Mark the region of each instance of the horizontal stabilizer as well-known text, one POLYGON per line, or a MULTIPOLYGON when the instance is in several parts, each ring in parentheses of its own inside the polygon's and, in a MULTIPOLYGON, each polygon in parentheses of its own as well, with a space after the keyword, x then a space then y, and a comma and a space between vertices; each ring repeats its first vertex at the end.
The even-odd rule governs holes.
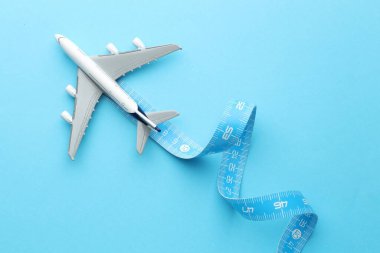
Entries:
POLYGON ((154 122, 154 123, 159 124, 166 121, 171 119, 179 115, 179 113, 175 111, 162 111, 158 112, 151 112, 147 113, 148 118, 154 122))
MULTIPOLYGON (((142 154, 143 151, 147 140, 150 134, 151 128, 150 128, 141 122, 139 120, 137 123, 137 143, 136 147, 139 154, 142 154)), ((159 124, 175 117, 179 115, 179 113, 175 111, 162 111, 160 112, 153 112, 147 113, 148 118, 154 122, 155 124, 159 124)))

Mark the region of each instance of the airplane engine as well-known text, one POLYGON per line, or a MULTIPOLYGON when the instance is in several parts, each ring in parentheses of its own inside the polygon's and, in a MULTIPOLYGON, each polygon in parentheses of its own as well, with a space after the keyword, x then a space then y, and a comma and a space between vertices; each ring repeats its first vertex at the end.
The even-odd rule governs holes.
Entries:
POLYGON ((67 111, 63 111, 61 114, 61 116, 64 120, 70 124, 72 124, 72 117, 67 111))
POLYGON ((135 37, 132 41, 133 44, 140 50, 144 50, 145 48, 145 46, 141 39, 137 37, 135 37))
POLYGON ((108 43, 106 46, 107 50, 112 54, 119 54, 119 52, 115 45, 112 43, 108 43))
POLYGON ((66 89, 65 89, 68 94, 75 98, 76 94, 76 90, 73 86, 69 84, 70 85, 67 85, 66 89))

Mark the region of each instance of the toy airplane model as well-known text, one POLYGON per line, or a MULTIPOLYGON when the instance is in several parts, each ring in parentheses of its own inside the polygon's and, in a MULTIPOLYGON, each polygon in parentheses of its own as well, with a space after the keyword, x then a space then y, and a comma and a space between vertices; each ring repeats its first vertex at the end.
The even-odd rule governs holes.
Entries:
POLYGON ((65 52, 78 66, 77 83, 77 90, 70 85, 66 86, 66 91, 75 98, 74 118, 66 110, 60 114, 68 123, 72 124, 70 141, 68 153, 73 161, 87 125, 96 104, 101 95, 105 94, 114 101, 125 111, 137 119, 137 151, 141 154, 152 129, 159 132, 161 131, 157 125, 179 115, 176 111, 166 111, 145 113, 138 105, 115 81, 126 73, 154 60, 180 49, 177 45, 165 45, 156 47, 146 48, 140 39, 136 38, 133 41, 138 50, 123 53, 119 53, 116 47, 110 42, 107 47, 111 54, 92 57, 88 56, 77 46, 67 38, 57 33, 54 37, 65 52))

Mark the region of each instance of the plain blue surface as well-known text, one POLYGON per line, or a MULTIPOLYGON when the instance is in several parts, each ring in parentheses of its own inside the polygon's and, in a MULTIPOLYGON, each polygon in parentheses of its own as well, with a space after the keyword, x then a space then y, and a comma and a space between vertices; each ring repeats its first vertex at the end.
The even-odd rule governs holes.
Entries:
POLYGON ((170 43, 180 44, 183 49, 124 78, 125 83, 139 92, 158 109, 176 109, 182 115, 173 122, 200 143, 205 144, 213 131, 228 99, 243 99, 258 105, 258 110, 251 154, 243 185, 243 197, 294 189, 301 190, 309 199, 320 219, 313 237, 303 252, 376 252, 380 246, 379 236, 380 102, 380 1, 256 1, 221 3, 217 1, 97 1, 2 1, 0 5, 0 45, 2 50, 0 67, 2 95, 0 102, 0 252, 274 252, 287 220, 252 223, 236 214, 217 193, 216 178, 220 155, 189 161, 176 159, 152 142, 148 143, 144 154, 140 157, 135 150, 136 128, 110 100, 104 99, 98 104, 75 161, 71 161, 67 154, 70 127, 58 116, 63 109, 73 110, 73 99, 63 91, 67 83, 76 83, 76 67, 63 53, 54 39, 54 33, 61 33, 70 38, 89 54, 105 53, 105 44, 112 41, 122 50, 134 49, 130 42, 137 35, 149 46, 170 43))

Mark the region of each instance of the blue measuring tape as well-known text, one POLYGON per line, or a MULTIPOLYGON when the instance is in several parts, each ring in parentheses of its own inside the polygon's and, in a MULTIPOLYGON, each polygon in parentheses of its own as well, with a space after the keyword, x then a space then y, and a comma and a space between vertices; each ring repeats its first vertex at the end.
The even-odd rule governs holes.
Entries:
MULTIPOLYGON (((301 192, 295 191, 289 191, 271 194, 259 197, 243 198, 240 197, 240 190, 250 146, 256 111, 256 107, 242 101, 234 101, 229 103, 217 128, 206 147, 202 147, 175 127, 171 122, 160 123, 161 133, 152 131, 150 137, 160 145, 167 151, 178 158, 187 159, 191 159, 202 156, 222 152, 223 154, 221 165, 218 174, 217 186, 220 194, 237 212, 247 219, 254 221, 259 221, 272 220, 282 218, 292 218, 280 240, 277 251, 279 253, 286 253, 301 252, 307 241, 310 237, 317 223, 318 217, 301 192)), ((132 89, 126 86, 125 90, 139 105, 143 110, 149 112, 156 110, 132 89)))

